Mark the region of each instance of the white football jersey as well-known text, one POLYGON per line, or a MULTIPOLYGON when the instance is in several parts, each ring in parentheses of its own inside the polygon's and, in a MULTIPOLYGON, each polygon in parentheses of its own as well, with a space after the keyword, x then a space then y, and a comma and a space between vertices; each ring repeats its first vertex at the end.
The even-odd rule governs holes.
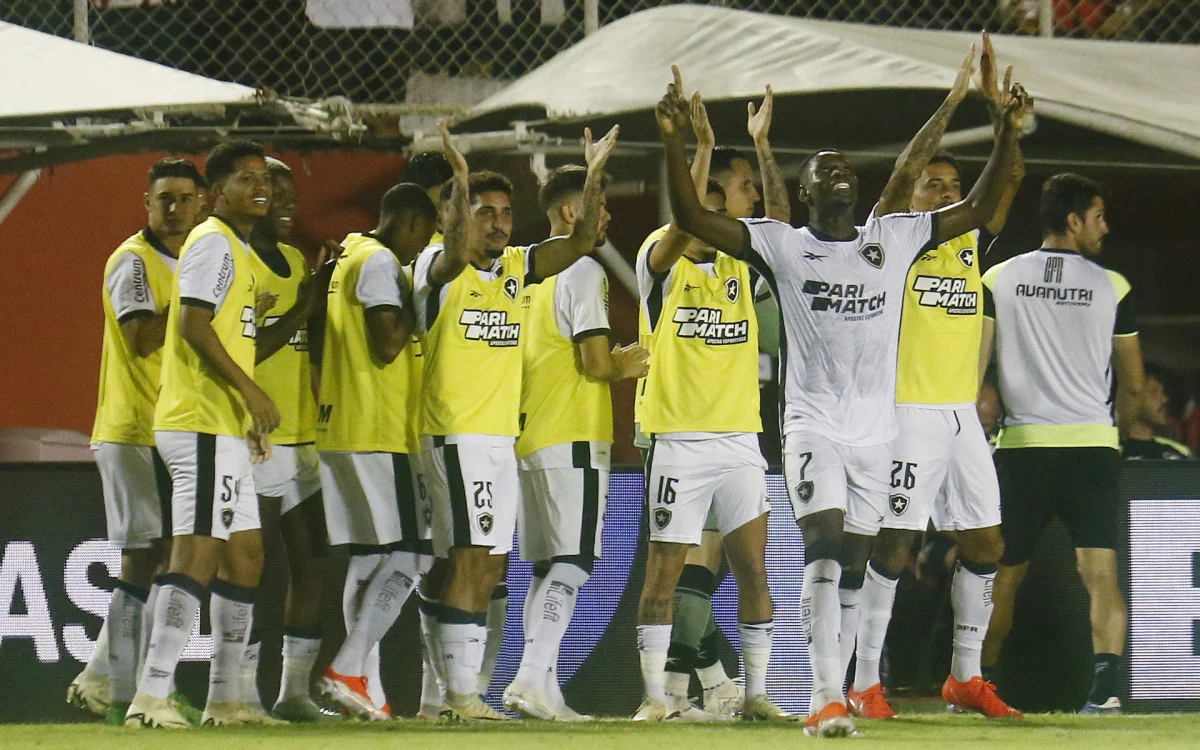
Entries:
POLYGON ((781 342, 779 370, 783 435, 812 432, 849 447, 886 443, 896 435, 895 390, 898 337, 904 287, 909 267, 936 236, 936 216, 931 213, 904 213, 869 219, 852 241, 824 241, 807 228, 796 229, 787 224, 767 219, 742 219, 750 234, 750 247, 745 259, 764 276, 779 304, 784 332, 781 342))

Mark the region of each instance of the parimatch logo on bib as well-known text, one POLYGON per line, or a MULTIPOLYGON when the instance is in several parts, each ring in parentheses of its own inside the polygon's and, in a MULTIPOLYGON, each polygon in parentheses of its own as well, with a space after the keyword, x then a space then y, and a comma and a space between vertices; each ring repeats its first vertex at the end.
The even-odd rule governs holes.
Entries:
POLYGON ((941 308, 951 315, 972 315, 978 310, 978 293, 967 289, 967 280, 963 278, 944 278, 936 276, 919 275, 914 281, 912 290, 919 294, 919 306, 941 308))
POLYGON ((672 322, 678 324, 677 335, 681 338, 702 338, 706 344, 716 346, 738 344, 748 342, 749 324, 748 320, 724 322, 722 311, 717 309, 681 307, 677 309, 672 322))
POLYGON ((515 347, 519 344, 520 323, 509 323, 507 312, 503 311, 495 311, 467 309, 462 312, 459 322, 465 328, 464 337, 470 341, 485 341, 490 347, 515 347))

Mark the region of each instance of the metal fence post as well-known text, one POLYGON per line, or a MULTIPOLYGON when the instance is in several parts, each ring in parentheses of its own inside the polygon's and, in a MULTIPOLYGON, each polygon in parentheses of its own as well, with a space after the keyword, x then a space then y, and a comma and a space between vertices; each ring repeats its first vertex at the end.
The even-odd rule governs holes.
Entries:
POLYGON ((1049 38, 1054 36, 1054 17, 1053 0, 1039 0, 1038 7, 1038 27, 1040 36, 1049 38))
POLYGON ((598 0, 584 0, 584 31, 585 35, 590 35, 599 29, 598 0))
POLYGON ((73 11, 74 17, 74 39, 79 42, 86 44, 90 44, 89 13, 89 0, 74 0, 74 7, 73 11))

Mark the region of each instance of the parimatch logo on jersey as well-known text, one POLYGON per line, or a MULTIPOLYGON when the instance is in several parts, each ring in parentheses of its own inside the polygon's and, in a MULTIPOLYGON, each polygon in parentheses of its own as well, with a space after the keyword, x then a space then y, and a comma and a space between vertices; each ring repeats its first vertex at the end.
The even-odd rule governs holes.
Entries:
POLYGON ((862 319, 874 317, 884 310, 886 294, 882 292, 872 297, 862 284, 853 284, 831 283, 817 280, 807 280, 803 286, 803 293, 811 296, 810 310, 817 312, 828 312, 845 314, 848 318, 852 316, 863 316, 862 319))
POLYGON ((978 293, 967 289, 967 278, 946 278, 935 276, 919 275, 914 281, 912 290, 919 294, 919 305, 923 307, 943 308, 950 315, 972 315, 978 310, 978 293))
POLYGON ((461 313, 459 323, 465 327, 464 337, 470 341, 485 341, 490 347, 515 347, 519 344, 520 323, 509 323, 507 312, 503 311, 497 311, 466 309, 461 313))
POLYGON ((720 309, 680 307, 676 311, 672 322, 678 324, 677 335, 681 338, 702 338, 706 344, 716 346, 738 344, 748 342, 749 324, 748 320, 724 322, 723 313, 720 309))

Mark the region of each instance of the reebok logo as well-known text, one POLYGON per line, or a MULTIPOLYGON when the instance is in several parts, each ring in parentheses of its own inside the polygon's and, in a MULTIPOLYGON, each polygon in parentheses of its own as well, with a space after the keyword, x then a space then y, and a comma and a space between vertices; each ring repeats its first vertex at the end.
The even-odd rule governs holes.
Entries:
POLYGON ((508 323, 507 312, 486 310, 466 309, 461 313, 459 323, 465 328, 464 335, 468 341, 483 341, 492 347, 514 347, 519 345, 520 323, 508 323))

